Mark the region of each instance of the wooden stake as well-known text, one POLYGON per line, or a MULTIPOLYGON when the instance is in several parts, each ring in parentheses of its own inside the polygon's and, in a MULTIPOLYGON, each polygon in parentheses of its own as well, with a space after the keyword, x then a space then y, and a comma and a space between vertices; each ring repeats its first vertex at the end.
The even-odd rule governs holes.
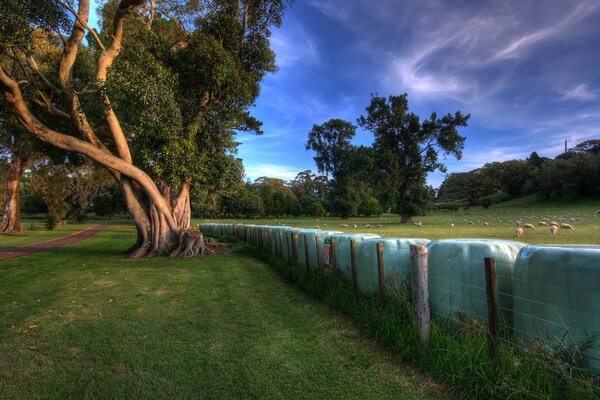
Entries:
POLYGON ((379 301, 382 305, 385 304, 385 281, 384 268, 383 243, 377 243, 377 254, 378 276, 378 293, 379 301))
POLYGON ((352 284, 352 289, 355 295, 358 293, 357 282, 357 273, 356 252, 356 244, 354 240, 350 241, 351 258, 351 262, 352 284))
POLYGON ((488 345, 490 358, 495 359, 499 358, 499 311, 497 295, 496 272, 496 260, 490 256, 484 259, 485 266, 486 288, 488 312, 488 345))
POLYGON ((331 265, 333 280, 333 281, 336 286, 339 282, 339 273, 337 265, 336 254, 336 239, 334 236, 331 240, 331 246, 330 250, 331 254, 331 265))
POLYGON ((425 343, 429 342, 430 330, 430 314, 429 303, 428 280, 428 263, 427 258, 428 250, 426 246, 420 245, 410 245, 411 267, 412 277, 411 281, 412 297, 414 320, 414 324, 418 332, 420 340, 425 343))
POLYGON ((308 241, 306 233, 303 237, 304 239, 305 260, 305 261, 307 272, 309 269, 309 258, 308 245, 308 241))
POLYGON ((318 273, 321 283, 323 282, 324 276, 323 261, 320 256, 320 240, 319 236, 315 236, 316 247, 317 265, 318 273))
POLYGON ((291 234, 292 242, 292 249, 294 266, 298 267, 299 266, 298 237, 298 233, 293 233, 291 234))

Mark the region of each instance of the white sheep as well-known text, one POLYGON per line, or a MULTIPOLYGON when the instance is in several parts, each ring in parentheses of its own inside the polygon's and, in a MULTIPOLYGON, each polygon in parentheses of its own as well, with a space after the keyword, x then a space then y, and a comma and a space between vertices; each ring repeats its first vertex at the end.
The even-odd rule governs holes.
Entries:
POLYGON ((320 229, 320 226, 319 225, 315 225, 315 229, 320 229))
POLYGON ((544 221, 539 221, 538 224, 540 226, 548 226, 548 223, 544 221))
POLYGON ((378 224, 377 227, 378 228, 382 228, 382 224, 378 224))
POLYGON ((517 237, 523 237, 524 235, 524 229, 522 227, 518 227, 520 228, 517 228, 515 232, 517 237))
POLYGON ((451 228, 452 228, 456 225, 454 223, 451 223, 451 228))
POLYGON ((573 226, 569 225, 571 224, 562 223, 561 225, 560 223, 560 227, 563 229, 567 229, 574 230, 573 226))
POLYGON ((556 235, 558 231, 558 227, 556 225, 552 225, 551 227, 550 225, 550 231, 551 235, 556 235))
POLYGON ((486 226, 490 226, 490 224, 488 222, 484 222, 485 227, 486 226))
POLYGON ((366 224, 365 227, 365 228, 370 229, 371 227, 371 225, 370 224, 366 224))
POLYGON ((523 224, 522 227, 528 229, 532 229, 536 230, 535 229, 534 225, 527 223, 525 224, 523 224))
POLYGON ((553 221, 550 222, 550 226, 559 226, 558 222, 557 222, 553 220, 553 221))
POLYGON ((422 227, 423 225, 422 221, 419 221, 414 224, 418 227, 422 227))

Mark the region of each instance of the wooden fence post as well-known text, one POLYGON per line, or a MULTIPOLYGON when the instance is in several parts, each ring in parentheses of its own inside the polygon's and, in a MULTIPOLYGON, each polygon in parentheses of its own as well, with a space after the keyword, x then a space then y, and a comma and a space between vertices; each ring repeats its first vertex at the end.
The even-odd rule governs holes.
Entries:
POLYGON ((356 242, 353 240, 350 241, 351 261, 352 286, 353 293, 356 295, 358 293, 357 282, 357 274, 356 253, 356 242))
POLYGON ((377 254, 378 276, 378 296, 380 304, 384 305, 386 300, 385 297, 385 283, 384 264, 383 247, 383 243, 377 243, 377 254))
POLYGON ((485 268, 486 288, 488 312, 488 340, 489 354, 492 359, 497 359, 499 355, 499 311, 497 294, 496 273, 496 260, 491 257, 486 257, 484 260, 485 268))
POLYGON ((295 267, 298 267, 299 265, 298 243, 298 233, 293 233, 291 234, 292 240, 292 244, 293 262, 295 267))
POLYGON ((428 259, 427 261, 428 250, 426 246, 420 245, 410 245, 411 267, 412 277, 411 281, 413 310, 414 316, 414 323, 419 335, 420 340, 425 343, 429 342, 430 330, 430 315, 429 302, 428 279, 428 259))
POLYGON ((322 284, 323 282, 324 276, 323 261, 320 256, 320 238, 321 237, 317 236, 315 238, 316 246, 317 266, 319 278, 321 282, 322 284))
POLYGON ((304 239, 305 260, 307 272, 309 269, 309 258, 308 245, 308 241, 306 233, 303 237, 304 239))
POLYGON ((333 281, 336 286, 339 282, 339 271, 337 266, 336 251, 336 238, 334 237, 332 238, 331 239, 331 245, 330 249, 331 255, 331 266, 333 281))

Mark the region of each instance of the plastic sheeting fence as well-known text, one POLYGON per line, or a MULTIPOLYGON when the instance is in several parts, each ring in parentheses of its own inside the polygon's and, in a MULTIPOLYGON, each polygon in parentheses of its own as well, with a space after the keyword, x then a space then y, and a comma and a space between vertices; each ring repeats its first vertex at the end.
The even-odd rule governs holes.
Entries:
POLYGON ((312 270, 328 262, 325 258, 326 248, 335 239, 336 265, 340 280, 352 282, 351 242, 355 245, 356 279, 357 290, 364 295, 377 294, 379 281, 377 245, 381 242, 385 287, 409 286, 411 281, 410 244, 428 245, 429 302, 432 315, 459 321, 463 316, 483 321, 487 320, 487 308, 484 258, 493 257, 496 261, 496 272, 500 325, 518 338, 544 340, 547 344, 588 345, 584 347, 589 369, 600 373, 600 246, 534 246, 512 241, 477 239, 458 239, 431 241, 420 238, 384 238, 371 234, 345 234, 341 232, 274 226, 219 224, 203 224, 199 226, 205 234, 233 236, 264 249, 312 270))

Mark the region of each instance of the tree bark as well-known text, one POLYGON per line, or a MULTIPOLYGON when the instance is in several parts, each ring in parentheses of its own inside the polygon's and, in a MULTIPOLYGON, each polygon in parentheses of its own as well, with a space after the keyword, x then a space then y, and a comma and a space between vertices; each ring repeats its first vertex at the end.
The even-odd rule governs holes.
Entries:
POLYGON ((27 160, 26 158, 14 156, 9 166, 7 177, 5 204, 4 202, 3 212, 4 216, 0 228, 0 233, 19 233, 24 231, 20 222, 20 197, 19 192, 21 179, 27 160))

